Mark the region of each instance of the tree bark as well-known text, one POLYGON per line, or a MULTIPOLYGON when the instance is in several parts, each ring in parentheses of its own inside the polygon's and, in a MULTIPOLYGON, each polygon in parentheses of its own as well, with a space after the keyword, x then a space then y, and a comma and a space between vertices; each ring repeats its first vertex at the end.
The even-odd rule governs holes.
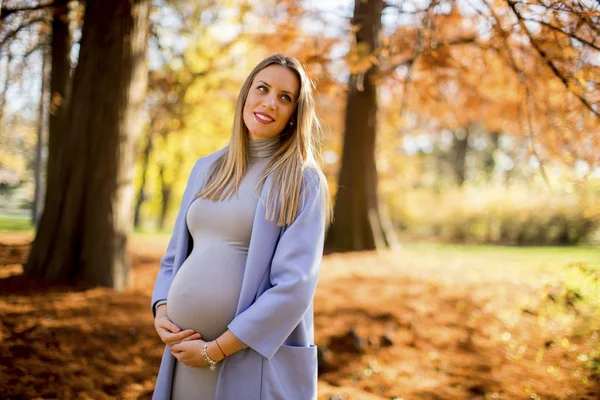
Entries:
MULTIPOLYGON (((340 173, 338 183, 339 187, 334 208, 334 222, 328 232, 325 245, 327 252, 333 252, 370 250, 396 246, 397 240, 388 217, 380 212, 377 188, 377 173, 375 161, 375 150, 377 126, 377 88, 373 78, 378 69, 374 64, 365 72, 350 75, 346 110, 344 142, 340 173)), ((381 29, 381 19, 383 7, 383 0, 355 0, 353 24, 359 27, 356 33, 357 49, 366 45, 370 54, 378 47, 378 40, 381 29)))
POLYGON ((51 57, 50 99, 49 120, 48 157, 46 174, 47 178, 46 181, 49 182, 50 178, 56 175, 55 168, 58 168, 58 164, 59 154, 66 138, 66 128, 65 124, 68 110, 71 78, 71 74, 70 53, 72 45, 72 40, 69 28, 68 9, 67 4, 54 8, 52 24, 51 57))
POLYGON ((121 289, 127 286, 129 278, 129 262, 127 258, 127 237, 133 221, 132 208, 134 193, 132 183, 134 152, 133 143, 141 128, 140 113, 145 92, 147 77, 145 57, 149 23, 150 0, 88 0, 84 19, 79 60, 73 79, 73 88, 65 131, 64 151, 58 153, 52 179, 56 183, 48 187, 48 199, 30 255, 24 269, 25 274, 48 280, 67 282, 80 281, 89 284, 121 289))
POLYGON ((42 177, 42 173, 44 164, 43 159, 43 150, 48 137, 48 120, 47 115, 50 84, 51 56, 49 52, 48 46, 42 46, 42 79, 39 108, 38 131, 35 155, 34 178, 34 196, 31 217, 31 222, 33 226, 37 226, 43 210, 44 185, 42 177))

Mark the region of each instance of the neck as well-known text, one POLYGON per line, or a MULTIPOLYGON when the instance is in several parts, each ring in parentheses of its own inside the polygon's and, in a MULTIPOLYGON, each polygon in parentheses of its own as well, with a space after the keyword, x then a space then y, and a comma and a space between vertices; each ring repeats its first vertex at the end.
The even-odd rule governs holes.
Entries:
POLYGON ((249 158, 269 158, 276 152, 280 145, 280 141, 281 139, 279 135, 264 139, 249 140, 248 144, 249 158))

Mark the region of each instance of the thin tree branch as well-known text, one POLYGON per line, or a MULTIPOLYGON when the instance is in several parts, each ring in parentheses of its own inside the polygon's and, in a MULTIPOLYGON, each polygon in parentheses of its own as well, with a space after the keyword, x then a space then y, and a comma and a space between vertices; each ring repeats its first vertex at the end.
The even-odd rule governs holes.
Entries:
MULTIPOLYGON (((418 56, 415 52, 412 56, 404 60, 397 62, 381 71, 376 75, 376 79, 384 78, 392 74, 395 70, 397 68, 401 66, 412 66, 418 56)), ((458 39, 440 43, 437 48, 440 48, 446 46, 453 46, 469 44, 477 44, 477 38, 473 36, 474 37, 470 37, 458 38, 458 39)), ((403 81, 407 83, 407 80, 403 81)))
POLYGON ((535 22, 545 26, 564 35, 572 38, 593 48, 600 51, 600 46, 587 40, 587 39, 582 38, 576 34, 568 32, 566 32, 559 27, 553 25, 544 21, 540 21, 533 18, 527 18, 523 17, 522 19, 525 21, 535 22))
MULTIPOLYGON (((591 29, 597 33, 600 34, 600 30, 599 25, 597 21, 592 21, 588 18, 585 15, 582 11, 583 10, 576 10, 567 3, 569 2, 566 2, 562 3, 568 10, 578 17, 591 29)), ((580 2, 578 2, 582 9, 586 9, 585 5, 580 2)))
POLYGON ((406 95, 408 91, 409 86, 412 80, 412 73, 414 64, 421 55, 423 51, 423 38, 425 29, 429 29, 431 25, 431 14, 433 9, 437 2, 437 0, 431 0, 431 1, 426 11, 424 19, 423 24, 419 30, 418 30, 415 48, 413 55, 408 61, 407 71, 399 114, 402 115, 404 110, 406 106, 408 96, 406 95))
POLYGON ((544 162, 536 148, 535 143, 533 128, 533 124, 531 118, 532 111, 531 110, 532 106, 531 101, 531 94, 528 85, 525 85, 525 89, 526 117, 527 123, 528 125, 527 134, 530 144, 530 148, 532 153, 538 161, 539 165, 539 169, 543 179, 549 189, 552 190, 552 187, 545 168, 544 162))
POLYGON ((40 4, 33 6, 18 8, 13 8, 1 7, 0 12, 0 19, 3 20, 10 15, 18 12, 35 11, 47 8, 63 6, 67 5, 70 0, 56 0, 50 3, 40 4))
POLYGON ((590 103, 582 96, 572 90, 566 77, 564 77, 552 61, 540 47, 525 25, 523 18, 520 13, 516 8, 516 2, 513 0, 506 0, 506 1, 510 8, 518 19, 522 30, 523 30, 528 37, 532 46, 538 54, 558 79, 563 83, 567 90, 578 98, 586 108, 587 108, 600 119, 600 113, 594 109, 590 103))
POLYGON ((48 22, 48 17, 46 16, 41 17, 26 21, 25 23, 21 24, 14 30, 9 32, 0 42, 0 49, 3 49, 8 42, 12 39, 15 38, 18 33, 22 30, 28 28, 37 23, 44 22, 48 22))

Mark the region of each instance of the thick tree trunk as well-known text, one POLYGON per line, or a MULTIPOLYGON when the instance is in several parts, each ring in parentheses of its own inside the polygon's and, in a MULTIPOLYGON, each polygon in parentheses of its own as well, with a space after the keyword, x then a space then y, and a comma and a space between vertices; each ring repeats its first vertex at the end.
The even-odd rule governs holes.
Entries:
POLYGON ((128 285, 129 265, 126 255, 127 234, 131 231, 133 194, 132 178, 133 172, 133 142, 142 125, 139 120, 147 79, 145 56, 148 33, 150 0, 88 0, 84 19, 79 60, 73 80, 73 89, 66 126, 64 147, 57 157, 53 177, 57 183, 48 187, 48 199, 25 271, 26 275, 57 281, 82 281, 89 284, 121 289, 128 285))
MULTIPOLYGON (((395 246, 397 242, 394 232, 388 217, 380 212, 377 188, 377 173, 375 161, 375 150, 377 126, 377 88, 372 79, 377 70, 375 64, 364 73, 350 75, 346 110, 344 143, 338 189, 334 211, 334 223, 328 232, 325 245, 327 251, 352 251, 369 250, 395 246)), ((356 34, 357 47, 362 48, 366 45, 370 52, 377 48, 380 31, 383 6, 383 0, 355 0, 353 24, 360 27, 356 34)))
POLYGON ((56 176, 55 168, 58 168, 59 153, 64 145, 66 137, 66 128, 65 124, 68 110, 68 100, 70 96, 71 70, 70 57, 70 53, 72 45, 72 40, 69 28, 68 9, 68 5, 55 7, 52 23, 51 58, 50 96, 49 122, 48 157, 46 174, 48 183, 52 177, 56 176))
POLYGON ((134 210, 134 227, 138 228, 140 225, 140 213, 141 207, 145 199, 146 194, 146 190, 147 172, 149 163, 150 155, 152 151, 153 147, 153 143, 152 132, 149 132, 146 138, 146 144, 144 150, 142 154, 143 158, 142 163, 142 173, 140 185, 139 189, 137 193, 137 197, 134 210))

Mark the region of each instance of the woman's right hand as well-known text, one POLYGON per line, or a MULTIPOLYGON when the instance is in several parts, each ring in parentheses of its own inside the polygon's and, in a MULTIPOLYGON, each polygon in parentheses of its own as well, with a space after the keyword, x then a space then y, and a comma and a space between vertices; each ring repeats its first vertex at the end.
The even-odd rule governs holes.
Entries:
POLYGON ((163 342, 169 346, 179 343, 183 341, 199 339, 202 338, 200 334, 191 329, 182 330, 168 318, 165 303, 156 309, 156 316, 154 322, 155 329, 163 342))

